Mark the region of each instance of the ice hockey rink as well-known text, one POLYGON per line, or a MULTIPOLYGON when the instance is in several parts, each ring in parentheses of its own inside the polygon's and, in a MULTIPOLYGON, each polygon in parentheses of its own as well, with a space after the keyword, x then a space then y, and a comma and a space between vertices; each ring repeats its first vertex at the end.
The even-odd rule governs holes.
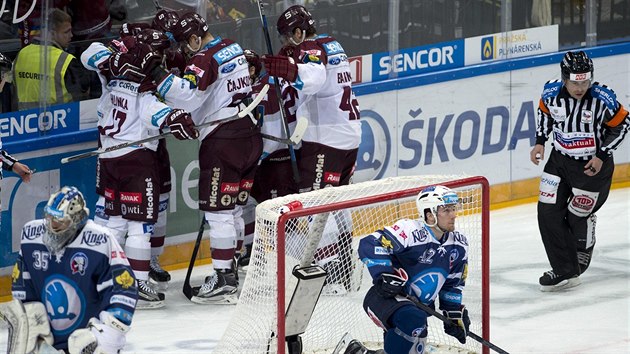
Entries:
MULTIPOLYGON (((564 292, 546 293, 539 292, 538 277, 549 268, 537 227, 535 202, 491 211, 491 287, 490 294, 491 324, 491 341, 510 353, 630 353, 630 187, 612 190, 609 199, 597 214, 597 242, 590 269, 581 277, 582 285, 564 292)), ((162 309, 136 312, 124 353, 211 353, 226 328, 235 307, 228 305, 199 305, 189 302, 181 292, 185 270, 171 271, 174 278, 166 294, 167 306, 162 309)), ((199 284, 209 270, 209 265, 194 268, 192 283, 199 284)), ((0 330, 0 348, 5 349, 7 334, 4 328, 0 330)), ((242 333, 243 341, 247 341, 247 333, 242 333)), ((429 328, 440 332, 443 328, 429 328)))

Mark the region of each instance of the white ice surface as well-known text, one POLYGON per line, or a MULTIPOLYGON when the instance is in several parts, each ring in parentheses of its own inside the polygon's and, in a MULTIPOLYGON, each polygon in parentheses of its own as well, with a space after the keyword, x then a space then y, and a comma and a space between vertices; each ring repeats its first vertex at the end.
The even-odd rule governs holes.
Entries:
MULTIPOLYGON (((630 188, 613 190, 607 202, 597 214, 597 242, 590 269, 581 277, 582 285, 564 292, 554 293, 541 293, 538 288, 538 277, 549 268, 537 227, 535 203, 491 211, 491 341, 511 353, 630 353, 630 188)), ((235 307, 227 305, 200 305, 189 302, 181 292, 185 270, 171 271, 174 279, 166 293, 167 307, 157 310, 137 311, 127 341, 124 353, 210 353, 223 333, 235 307)), ((195 267, 192 284, 200 284, 209 271, 210 266, 195 267)), ((0 348, 6 348, 7 331, 3 327, 0 331, 0 348)), ((247 341, 247 333, 243 333, 243 340, 247 341)))

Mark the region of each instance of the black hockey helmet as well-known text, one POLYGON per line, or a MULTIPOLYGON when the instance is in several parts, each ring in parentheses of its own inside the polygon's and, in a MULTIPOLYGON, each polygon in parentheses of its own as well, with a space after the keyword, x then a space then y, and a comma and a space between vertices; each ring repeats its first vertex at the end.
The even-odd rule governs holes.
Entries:
POLYGON ((300 28, 301 30, 306 32, 309 28, 314 27, 314 21, 311 14, 304 6, 298 5, 294 5, 285 10, 279 17, 277 23, 277 30, 280 35, 290 37, 296 28, 300 28))
POLYGON ((563 80, 579 81, 592 80, 594 71, 593 62, 584 51, 579 51, 575 52, 567 52, 564 56, 560 64, 561 68, 561 74, 563 80))
POLYGON ((204 18, 198 14, 193 12, 185 14, 179 18, 179 21, 173 26, 172 31, 174 38, 177 42, 184 42, 188 40, 193 34, 199 37, 203 37, 208 30, 208 26, 204 18))
POLYGON ((2 72, 11 71, 12 67, 12 61, 7 57, 4 54, 0 53, 0 71, 2 72))

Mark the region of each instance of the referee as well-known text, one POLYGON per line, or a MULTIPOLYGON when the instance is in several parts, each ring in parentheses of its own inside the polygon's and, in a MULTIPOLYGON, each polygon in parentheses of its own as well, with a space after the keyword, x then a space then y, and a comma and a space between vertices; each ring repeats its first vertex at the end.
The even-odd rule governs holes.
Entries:
POLYGON ((566 52, 560 65, 562 79, 549 81, 544 86, 539 104, 536 134, 536 143, 530 153, 530 160, 536 165, 545 158, 545 143, 550 137, 552 149, 541 177, 537 210, 539 229, 548 259, 552 268, 540 277, 541 291, 555 291, 580 285, 579 277, 589 266, 595 243, 596 212, 605 202, 609 194, 614 168, 612 152, 620 145, 630 127, 628 112, 617 100, 614 91, 602 83, 592 81, 594 70, 592 61, 584 51, 566 52))

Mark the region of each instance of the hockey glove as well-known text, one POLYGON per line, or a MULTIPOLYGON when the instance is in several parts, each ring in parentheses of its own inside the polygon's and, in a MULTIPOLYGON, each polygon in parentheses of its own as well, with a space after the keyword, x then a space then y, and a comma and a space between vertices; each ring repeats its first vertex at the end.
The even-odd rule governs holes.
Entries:
POLYGON ((138 34, 142 31, 142 30, 147 29, 152 27, 148 24, 146 23, 137 22, 139 23, 123 23, 119 31, 119 34, 121 38, 123 38, 129 36, 134 36, 138 34))
POLYGON ((451 323, 444 322, 444 329, 445 333, 457 338, 460 343, 464 344, 466 341, 467 332, 469 331, 470 321, 467 310, 464 305, 460 305, 460 310, 443 310, 444 316, 450 319, 451 323))
POLYGON ((161 128, 165 126, 169 127, 171 132, 176 139, 181 140, 187 140, 196 139, 199 135, 192 120, 190 113, 180 109, 173 109, 167 116, 161 128))
POLYGON ((406 283, 408 279, 408 276, 404 269, 400 268, 395 270, 395 274, 389 273, 382 273, 377 279, 375 285, 375 290, 380 297, 387 298, 392 298, 403 293, 404 288, 406 283))
POLYGON ((119 39, 113 39, 108 45, 108 49, 109 49, 114 53, 120 52, 125 53, 135 46, 136 42, 136 41, 135 37, 131 36, 125 36, 127 37, 122 37, 119 39))
POLYGON ((110 56, 108 60, 108 67, 111 74, 114 78, 139 83, 143 81, 145 77, 140 67, 135 53, 129 52, 118 52, 110 56))
POLYGON ((126 334, 129 330, 129 326, 123 323, 107 311, 101 311, 98 318, 90 318, 87 328, 78 329, 73 332, 68 339, 68 350, 71 354, 78 353, 118 353, 124 346, 126 342, 126 334))
POLYGON ((267 55, 262 57, 262 61, 264 65, 266 70, 271 76, 283 78, 293 83, 297 78, 298 74, 298 67, 293 58, 281 56, 275 56, 267 55))

